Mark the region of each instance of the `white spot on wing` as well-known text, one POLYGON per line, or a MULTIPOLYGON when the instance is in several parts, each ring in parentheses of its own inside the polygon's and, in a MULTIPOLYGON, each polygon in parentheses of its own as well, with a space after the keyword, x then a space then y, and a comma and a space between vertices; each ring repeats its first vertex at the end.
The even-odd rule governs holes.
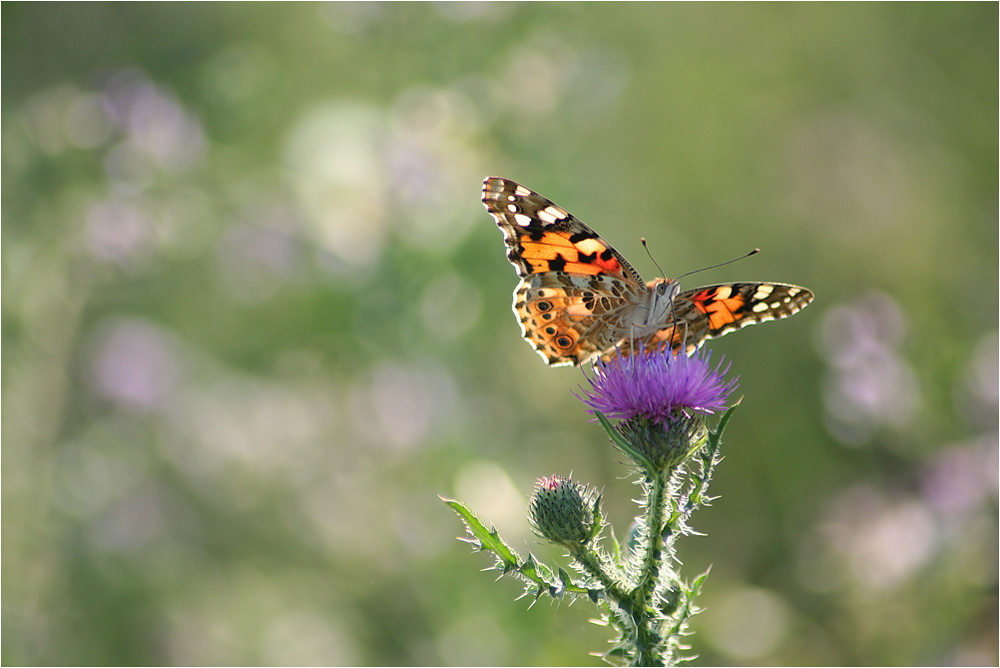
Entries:
POLYGON ((539 211, 538 216, 542 221, 548 224, 552 224, 558 221, 565 219, 567 216, 566 212, 554 206, 550 206, 539 211))
POLYGON ((523 214, 517 213, 513 216, 516 223, 521 226, 525 227, 529 226, 532 222, 532 218, 523 214))

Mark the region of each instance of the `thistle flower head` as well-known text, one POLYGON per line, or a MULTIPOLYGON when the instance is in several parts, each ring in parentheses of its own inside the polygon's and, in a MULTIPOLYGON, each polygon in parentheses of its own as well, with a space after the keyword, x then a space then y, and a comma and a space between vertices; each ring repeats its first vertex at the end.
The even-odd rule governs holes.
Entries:
POLYGON ((641 345, 636 354, 626 357, 617 355, 606 362, 602 360, 594 364, 589 388, 581 388, 585 396, 580 398, 590 407, 589 412, 600 412, 607 417, 628 420, 638 417, 665 427, 667 422, 682 416, 690 416, 695 413, 709 414, 725 409, 730 395, 738 386, 737 379, 723 379, 730 366, 722 367, 722 361, 713 369, 710 363, 711 353, 704 354, 700 351, 691 356, 675 355, 668 347, 647 352, 641 345))

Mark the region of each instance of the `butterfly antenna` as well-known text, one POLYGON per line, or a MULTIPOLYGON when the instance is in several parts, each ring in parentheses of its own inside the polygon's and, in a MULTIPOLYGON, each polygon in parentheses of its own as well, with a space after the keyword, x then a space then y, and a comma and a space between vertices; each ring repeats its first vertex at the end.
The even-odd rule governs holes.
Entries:
MULTIPOLYGON (((704 271, 721 267, 747 258, 760 252, 760 248, 754 248, 753 250, 739 257, 728 260, 724 262, 697 269, 683 274, 671 280, 676 282, 682 278, 704 271)), ((670 344, 673 348, 675 337, 677 333, 679 319, 676 310, 676 305, 671 302, 671 309, 673 327, 670 338, 670 344)), ((688 322, 683 322, 683 334, 681 338, 681 349, 687 354, 687 346, 688 322)), ((650 258, 660 271, 660 276, 664 275, 664 272, 649 250, 646 239, 641 237, 641 242, 643 246, 650 258)))
POLYGON ((661 276, 665 275, 662 269, 652 254, 648 247, 646 238, 642 237, 641 239, 641 243, 652 261, 659 271, 661 276))
MULTIPOLYGON (((747 258, 760 252, 760 248, 754 248, 753 250, 741 256, 717 264, 704 267, 685 273, 671 280, 678 280, 694 274, 728 265, 747 258)), ((660 272, 660 276, 665 276, 665 274, 648 247, 646 238, 642 237, 640 240, 649 257, 660 272)))
MULTIPOLYGON (((739 257, 731 259, 727 261, 698 269, 685 273, 673 280, 677 281, 690 275, 704 271, 721 267, 747 258, 760 252, 760 248, 754 248, 753 250, 739 257)), ((684 333, 681 342, 681 348, 685 354, 688 354, 687 345, 688 323, 684 321, 684 333)), ((671 305, 674 312, 674 330, 671 335, 671 340, 673 340, 676 330, 678 321, 676 311, 671 305)))
POLYGON ((700 268, 683 274, 672 280, 680 280, 680 279, 694 274, 728 265, 747 258, 760 252, 761 252, 759 248, 755 248, 749 252, 739 257, 728 260, 724 262, 713 265, 700 268))

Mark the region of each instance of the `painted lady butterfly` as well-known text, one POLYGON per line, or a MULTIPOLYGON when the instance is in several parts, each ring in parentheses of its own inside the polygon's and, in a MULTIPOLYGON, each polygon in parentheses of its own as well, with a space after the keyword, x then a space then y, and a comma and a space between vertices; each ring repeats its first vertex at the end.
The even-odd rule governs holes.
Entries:
POLYGON ((521 280, 514 293, 513 311, 520 322, 523 336, 551 366, 583 364, 599 356, 611 356, 616 347, 627 355, 642 342, 647 350, 670 344, 674 350, 691 354, 707 340, 752 324, 791 316, 813 301, 813 293, 805 288, 787 284, 748 282, 709 286, 681 292, 678 281, 666 278, 645 282, 629 262, 595 232, 565 210, 527 188, 504 178, 490 177, 484 181, 482 202, 503 233, 508 257, 521 280))

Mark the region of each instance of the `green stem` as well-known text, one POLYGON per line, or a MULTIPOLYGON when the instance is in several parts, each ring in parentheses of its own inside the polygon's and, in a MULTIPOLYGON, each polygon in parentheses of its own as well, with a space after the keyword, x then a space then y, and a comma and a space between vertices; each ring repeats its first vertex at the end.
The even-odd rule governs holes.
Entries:
MULTIPOLYGON (((667 477, 663 471, 647 469, 647 475, 644 485, 645 492, 644 543, 637 551, 638 563, 636 569, 639 578, 629 592, 623 592, 619 586, 608 587, 608 600, 620 611, 619 624, 624 624, 623 637, 632 636, 631 666, 663 666, 665 645, 662 626, 664 619, 661 613, 651 603, 664 567, 665 543, 664 537, 666 498, 668 491, 667 477)), ((602 570, 598 563, 584 561, 581 554, 575 556, 591 573, 602 570)))
POLYGON ((645 483, 646 488, 645 511, 646 542, 642 551, 642 562, 639 570, 640 576, 632 596, 638 607, 646 607, 656 585, 657 577, 663 556, 664 497, 667 488, 662 473, 649 471, 645 483))
POLYGON ((628 592, 622 588, 621 582, 610 575, 610 570, 601 557, 596 551, 585 546, 570 547, 570 556, 577 561, 586 573, 597 581, 603 586, 606 598, 616 604, 628 598, 628 592))

